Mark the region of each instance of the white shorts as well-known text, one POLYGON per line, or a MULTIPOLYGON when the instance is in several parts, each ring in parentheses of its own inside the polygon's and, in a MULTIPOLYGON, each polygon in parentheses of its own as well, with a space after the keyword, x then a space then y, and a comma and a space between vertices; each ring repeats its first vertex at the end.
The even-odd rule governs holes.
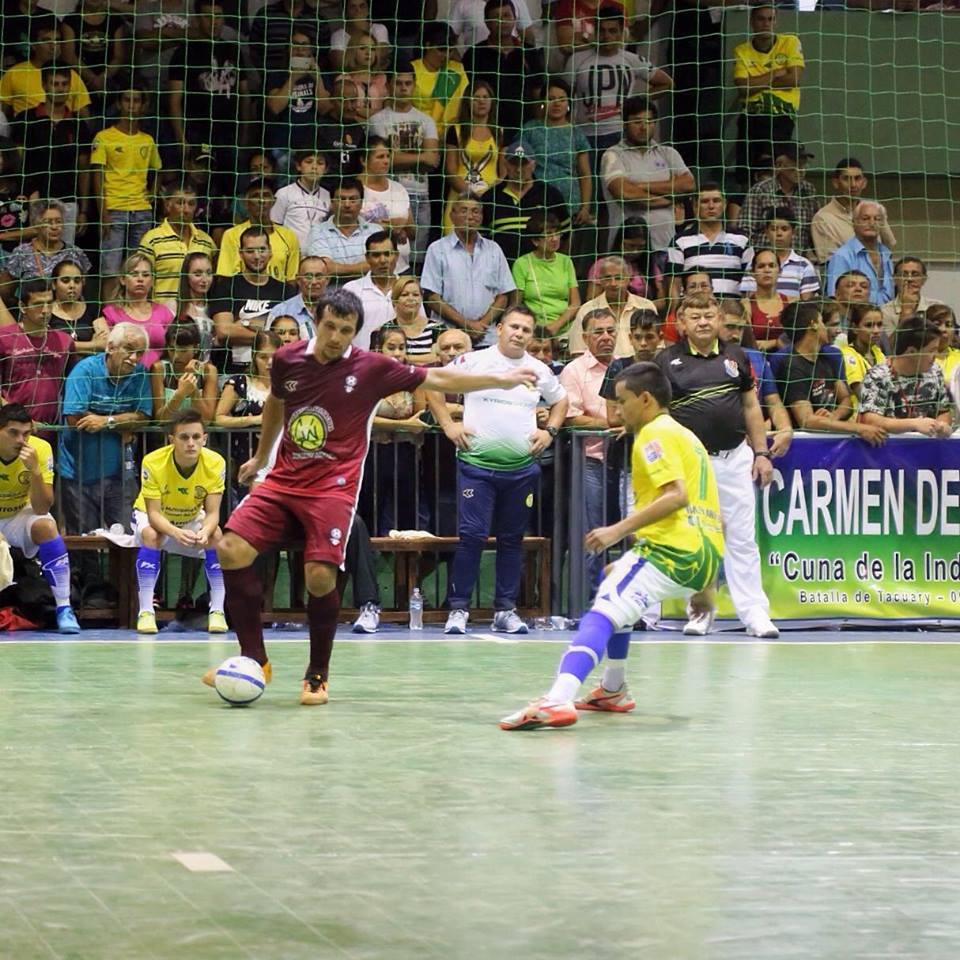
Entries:
POLYGON ((666 599, 691 596, 695 590, 676 583, 660 571, 645 557, 633 551, 628 551, 615 562, 598 589, 592 609, 608 618, 617 630, 621 630, 639 621, 647 610, 666 599))
POLYGON ((37 554, 39 547, 31 538, 30 532, 34 524, 40 520, 49 520, 53 523, 53 518, 50 514, 38 515, 28 505, 10 517, 0 520, 0 533, 11 547, 15 547, 21 550, 26 557, 31 558, 37 554))
MULTIPOLYGON (((207 547, 194 547, 182 545, 168 535, 161 539, 159 547, 161 551, 182 556, 204 558, 207 547)), ((142 534, 144 529, 150 525, 147 513, 139 510, 133 510, 133 521, 135 542, 138 547, 143 546, 142 534)), ((204 514, 202 510, 199 516, 181 527, 183 529, 199 533, 204 519, 204 514)))

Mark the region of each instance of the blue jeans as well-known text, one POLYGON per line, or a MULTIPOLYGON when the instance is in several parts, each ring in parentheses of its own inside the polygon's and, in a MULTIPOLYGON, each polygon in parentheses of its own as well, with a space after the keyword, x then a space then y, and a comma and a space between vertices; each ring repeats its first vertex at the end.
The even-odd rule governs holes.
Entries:
MULTIPOLYGON (((610 470, 605 462, 591 457, 584 457, 584 487, 586 532, 619 519, 619 473, 610 470)), ((602 579, 605 560, 604 553, 590 555, 587 560, 588 579, 592 589, 596 587, 602 579)))
POLYGON ((153 215, 150 209, 131 211, 108 210, 109 220, 109 231, 101 246, 101 274, 106 277, 119 275, 124 258, 138 248, 142 238, 153 224, 153 215))
POLYGON ((467 609, 478 577, 481 557, 487 538, 491 533, 497 537, 496 577, 494 609, 498 611, 515 609, 519 591, 523 557, 522 544, 540 473, 539 465, 535 463, 513 471, 499 471, 477 467, 460 461, 458 465, 459 533, 460 542, 452 564, 448 597, 450 609, 467 609))

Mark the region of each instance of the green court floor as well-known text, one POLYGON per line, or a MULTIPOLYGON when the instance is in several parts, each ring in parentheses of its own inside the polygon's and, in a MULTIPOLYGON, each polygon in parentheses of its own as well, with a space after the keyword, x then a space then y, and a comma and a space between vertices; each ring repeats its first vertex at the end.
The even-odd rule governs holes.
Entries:
POLYGON ((337 646, 329 706, 309 709, 296 705, 305 641, 272 644, 275 680, 255 707, 231 710, 198 682, 201 671, 233 651, 233 645, 196 640, 137 642, 105 631, 102 642, 0 643, 0 959, 163 960, 377 958, 385 960, 608 957, 659 960, 960 958, 960 645, 898 633, 875 638, 916 642, 794 642, 634 643, 629 677, 641 704, 634 716, 588 716, 569 730, 505 734, 495 721, 546 687, 562 647, 556 642, 444 642, 437 633, 412 642, 402 633, 337 646), (213 854, 225 870, 191 872, 174 853, 213 854))

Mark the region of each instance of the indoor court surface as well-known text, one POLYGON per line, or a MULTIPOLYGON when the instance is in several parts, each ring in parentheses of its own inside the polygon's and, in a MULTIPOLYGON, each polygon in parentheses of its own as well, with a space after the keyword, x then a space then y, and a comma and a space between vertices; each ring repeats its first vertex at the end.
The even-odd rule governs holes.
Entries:
POLYGON ((547 633, 515 641, 482 630, 462 638, 444 638, 438 626, 413 639, 404 629, 356 639, 342 629, 334 656, 330 705, 305 709, 296 702, 307 649, 303 633, 268 637, 275 673, 263 699, 248 709, 229 708, 198 680, 203 670, 235 652, 234 642, 188 633, 144 641, 129 632, 91 631, 65 643, 48 634, 7 634, 0 644, 0 729, 3 733, 0 818, 0 959, 5 960, 170 960, 372 958, 388 960, 617 957, 657 960, 743 960, 960 957, 960 664, 959 633, 865 632, 789 633, 779 642, 752 641, 736 633, 694 643, 670 634, 636 634, 627 671, 639 710, 627 716, 587 714, 573 729, 504 734, 496 721, 547 687, 567 634, 547 633))

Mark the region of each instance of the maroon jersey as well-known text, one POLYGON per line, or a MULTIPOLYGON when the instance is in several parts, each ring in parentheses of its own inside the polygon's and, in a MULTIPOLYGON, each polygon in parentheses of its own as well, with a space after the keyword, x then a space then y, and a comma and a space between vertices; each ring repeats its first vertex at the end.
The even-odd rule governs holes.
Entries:
POLYGON ((389 357, 351 346, 340 360, 324 364, 312 357, 313 340, 290 343, 276 352, 271 369, 271 393, 284 402, 284 431, 276 462, 264 484, 296 496, 341 496, 356 500, 363 464, 367 453, 373 417, 381 399, 399 391, 414 391, 424 380, 428 372, 424 368, 399 363, 389 357))
POLYGON ((53 424, 59 421, 60 401, 65 369, 73 349, 73 340, 66 332, 51 329, 40 335, 27 335, 17 324, 0 328, 0 390, 6 403, 21 403, 35 420, 42 423, 53 424))

